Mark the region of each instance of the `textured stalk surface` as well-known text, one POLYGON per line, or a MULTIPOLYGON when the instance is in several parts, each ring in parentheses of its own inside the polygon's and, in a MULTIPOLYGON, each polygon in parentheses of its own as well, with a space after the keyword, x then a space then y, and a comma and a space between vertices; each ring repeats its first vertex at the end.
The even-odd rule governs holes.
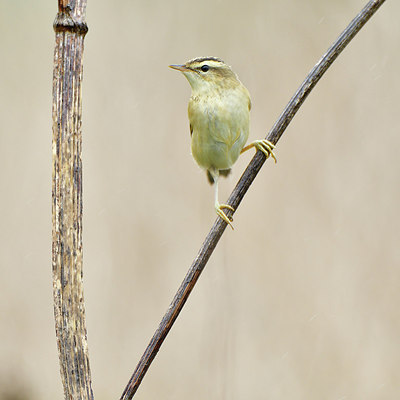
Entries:
POLYGON ((82 157, 81 104, 82 62, 84 39, 87 29, 84 19, 86 1, 67 1, 59 0, 59 11, 54 23, 54 28, 56 35, 54 57, 53 82, 53 108, 52 113, 53 123, 52 160, 53 165, 52 176, 52 258, 54 306, 55 324, 62 382, 66 399, 93 399, 89 363, 83 294, 82 249, 82 157))

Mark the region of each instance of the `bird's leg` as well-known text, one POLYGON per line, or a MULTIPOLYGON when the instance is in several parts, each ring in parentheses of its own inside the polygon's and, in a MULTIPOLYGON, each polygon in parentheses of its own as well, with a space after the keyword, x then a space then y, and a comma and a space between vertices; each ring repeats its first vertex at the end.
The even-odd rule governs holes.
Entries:
POLYGON ((256 140, 251 143, 243 148, 241 151, 241 153, 248 150, 253 147, 263 152, 268 159, 270 155, 274 160, 276 164, 277 160, 273 150, 275 147, 271 142, 265 139, 261 139, 263 140, 256 140))
POLYGON ((230 219, 228 217, 223 210, 225 208, 234 211, 234 208, 227 204, 220 204, 218 200, 218 182, 216 182, 215 185, 215 209, 218 216, 222 219, 233 229, 234 229, 230 219))
POLYGON ((218 216, 222 219, 233 229, 234 229, 230 219, 228 217, 223 210, 225 208, 234 211, 234 208, 227 204, 220 204, 218 200, 218 189, 219 171, 214 169, 209 171, 211 172, 210 173, 213 178, 215 187, 215 209, 218 216))

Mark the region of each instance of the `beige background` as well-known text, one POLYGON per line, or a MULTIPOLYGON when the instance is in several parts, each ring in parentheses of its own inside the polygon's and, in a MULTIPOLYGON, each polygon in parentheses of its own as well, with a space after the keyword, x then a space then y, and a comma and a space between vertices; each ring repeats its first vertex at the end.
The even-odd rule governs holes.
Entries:
MULTIPOLYGON (((305 399, 310 400, 379 399, 400 399, 400 253, 399 82, 400 2, 387 1, 315 88, 277 147, 278 165, 267 162, 235 216, 235 231, 227 230, 178 320, 137 393, 137 399, 305 399)), ((89 32, 85 41, 83 104, 84 210, 84 266, 88 337, 95 399, 117 399, 214 220, 213 191, 191 157, 186 110, 190 89, 184 77, 166 67, 196 56, 217 55, 231 65, 252 94, 251 139, 263 137, 312 66, 360 9, 366 0, 338 1, 214 1, 88 1, 87 17, 89 32)), ((29 2, 0 0, 0 158, 1 162, 0 297, 0 399, 62 399, 52 311, 51 247, 51 85, 56 1, 29 2)), ((235 166, 232 177, 221 183, 221 200, 227 197, 252 155, 246 153, 235 166)))

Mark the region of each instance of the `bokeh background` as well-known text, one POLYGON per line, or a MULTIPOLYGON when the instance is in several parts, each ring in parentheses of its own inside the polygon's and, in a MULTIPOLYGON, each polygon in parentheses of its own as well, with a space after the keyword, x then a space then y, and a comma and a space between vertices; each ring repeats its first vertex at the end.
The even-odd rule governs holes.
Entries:
MULTIPOLYGON (((235 231, 227 230, 135 397, 139 399, 379 399, 400 399, 400 221, 399 114, 400 78, 400 2, 387 1, 320 81, 285 133, 277 146, 278 165, 268 160, 234 217, 235 231)), ((269 1, 88 1, 87 15, 89 32, 85 40, 83 97, 84 226, 84 277, 89 349, 95 398, 118 399, 215 218, 212 189, 191 157, 189 129, 186 111, 190 88, 184 77, 166 66, 204 55, 219 56, 232 66, 252 94, 251 139, 264 137, 305 76, 366 1, 297 0, 269 1)), ((32 1, 0 0, 0 145, 1 223, 0 236, 0 400, 63 398, 53 320, 51 264, 51 95, 54 34, 51 26, 57 11, 57 1, 32 1)), ((236 163, 231 177, 221 182, 221 200, 227 197, 252 156, 249 152, 236 163)))

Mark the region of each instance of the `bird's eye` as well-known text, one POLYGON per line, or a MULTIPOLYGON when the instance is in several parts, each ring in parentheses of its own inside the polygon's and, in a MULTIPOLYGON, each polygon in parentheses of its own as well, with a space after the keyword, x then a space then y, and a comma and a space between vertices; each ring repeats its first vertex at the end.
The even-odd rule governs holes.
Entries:
POLYGON ((204 72, 206 72, 211 68, 207 65, 203 65, 201 68, 201 70, 204 72))

